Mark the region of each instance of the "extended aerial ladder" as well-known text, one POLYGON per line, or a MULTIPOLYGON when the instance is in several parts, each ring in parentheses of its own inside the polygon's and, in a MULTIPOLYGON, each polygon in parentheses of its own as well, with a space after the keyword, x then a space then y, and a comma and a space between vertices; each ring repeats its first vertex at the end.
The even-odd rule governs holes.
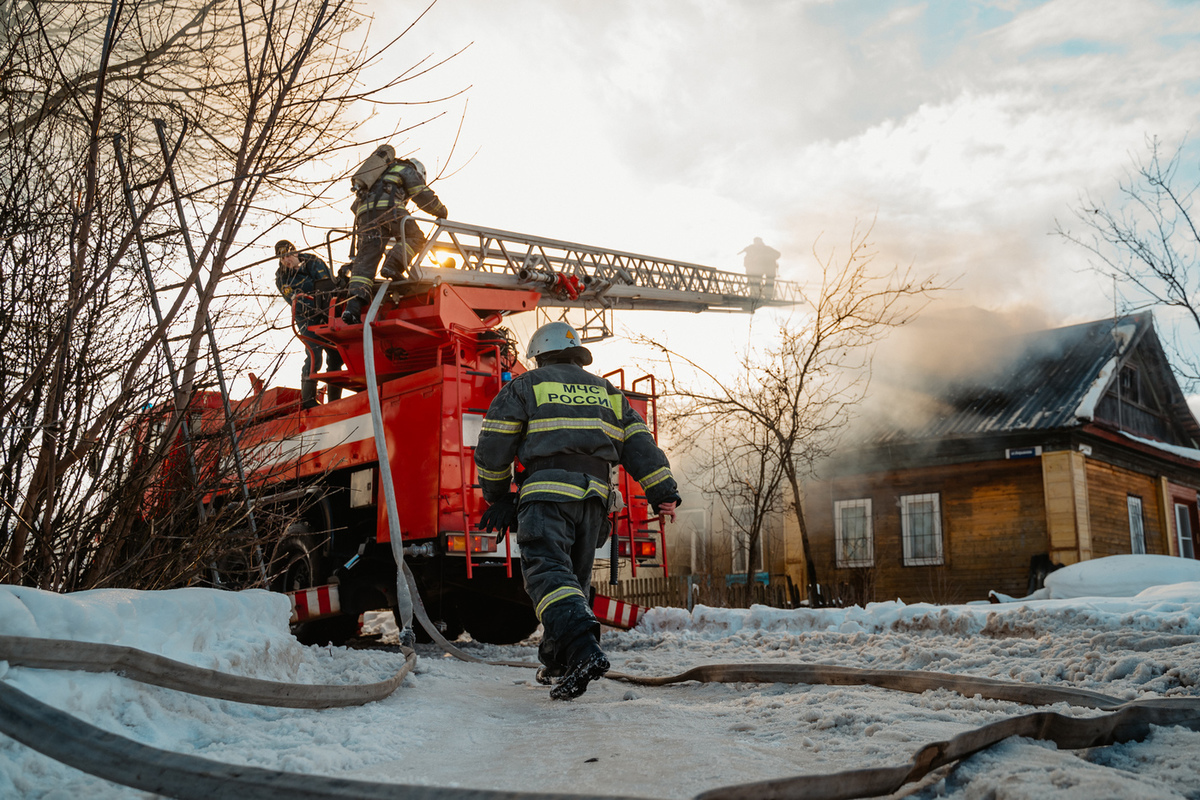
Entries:
POLYGON ((617 309, 750 313, 765 306, 793 306, 803 302, 801 288, 793 282, 719 270, 706 266, 447 220, 417 219, 431 227, 425 243, 414 258, 405 283, 409 290, 437 284, 537 291, 541 296, 539 307, 560 307, 584 310, 586 317, 579 331, 585 342, 597 342, 612 335, 611 313, 617 309))

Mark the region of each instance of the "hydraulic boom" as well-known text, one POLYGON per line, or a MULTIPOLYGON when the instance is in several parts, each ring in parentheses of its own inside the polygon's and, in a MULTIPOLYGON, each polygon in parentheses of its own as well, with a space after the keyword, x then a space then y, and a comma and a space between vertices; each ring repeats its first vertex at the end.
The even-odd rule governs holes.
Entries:
POLYGON ((606 313, 614 309, 689 311, 717 311, 750 313, 764 306, 793 306, 804 302, 797 284, 772 278, 764 279, 700 265, 474 225, 457 221, 421 219, 422 224, 432 226, 425 245, 415 257, 407 278, 418 283, 530 290, 540 293, 539 306, 582 308, 594 315, 581 333, 586 341, 596 341, 611 335, 611 326, 605 323, 606 313))

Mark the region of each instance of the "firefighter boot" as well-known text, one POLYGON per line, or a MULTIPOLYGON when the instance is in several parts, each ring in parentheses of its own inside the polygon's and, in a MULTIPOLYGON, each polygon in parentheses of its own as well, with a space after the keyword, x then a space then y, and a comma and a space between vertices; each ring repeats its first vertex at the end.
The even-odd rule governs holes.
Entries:
POLYGON ((301 406, 306 409, 318 406, 317 395, 317 384, 316 380, 306 379, 301 381, 301 406))
POLYGON ((585 693, 590 682, 604 676, 610 668, 610 664, 606 656, 596 648, 587 652, 578 660, 573 663, 567 672, 550 691, 550 698, 560 700, 570 700, 578 697, 585 693))
POLYGON ((542 685, 549 686, 553 684, 556 679, 562 677, 565 671, 562 667, 543 665, 538 667, 535 676, 535 680, 542 685))
POLYGON ((355 325, 360 324, 360 314, 363 303, 356 295, 348 301, 345 309, 342 314, 341 318, 343 323, 349 325, 355 325))

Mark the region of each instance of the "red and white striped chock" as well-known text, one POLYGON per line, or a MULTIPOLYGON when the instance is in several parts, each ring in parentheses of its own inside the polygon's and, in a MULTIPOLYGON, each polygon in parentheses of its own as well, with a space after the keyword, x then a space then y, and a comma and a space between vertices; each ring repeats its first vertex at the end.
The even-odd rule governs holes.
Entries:
POLYGON ((337 585, 327 585, 288 593, 292 603, 292 613, 290 622, 295 623, 340 613, 341 609, 337 585))
POLYGON ((627 630, 636 626, 644 611, 642 607, 597 594, 593 602, 593 612, 600 622, 609 626, 627 630))

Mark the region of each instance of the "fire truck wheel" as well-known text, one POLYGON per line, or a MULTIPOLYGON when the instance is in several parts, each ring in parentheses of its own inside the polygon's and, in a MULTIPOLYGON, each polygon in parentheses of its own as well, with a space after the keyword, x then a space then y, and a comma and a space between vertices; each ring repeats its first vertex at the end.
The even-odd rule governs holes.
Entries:
POLYGON ((276 546, 271 571, 275 576, 270 587, 275 591, 286 592, 309 588, 318 585, 323 579, 319 555, 312 537, 308 535, 296 535, 285 538, 276 546))
POLYGON ((487 602, 464 603, 461 609, 464 627, 474 640, 486 643, 502 645, 514 644, 527 638, 534 633, 539 623, 532 607, 523 604, 492 599, 487 602))

